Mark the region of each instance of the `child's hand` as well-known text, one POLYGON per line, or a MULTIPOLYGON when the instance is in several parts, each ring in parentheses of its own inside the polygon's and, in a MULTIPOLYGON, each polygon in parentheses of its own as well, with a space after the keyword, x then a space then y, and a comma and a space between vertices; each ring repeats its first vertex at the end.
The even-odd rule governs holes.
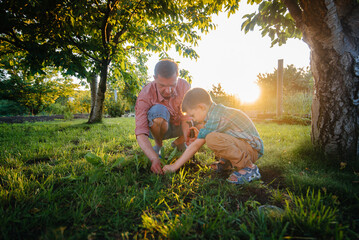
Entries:
POLYGON ((186 145, 188 146, 197 139, 197 138, 199 131, 196 127, 192 127, 190 128, 189 129, 189 130, 187 134, 187 138, 186 145))
POLYGON ((177 170, 173 164, 169 164, 171 165, 165 165, 162 170, 163 170, 164 173, 171 173, 176 171, 177 170))

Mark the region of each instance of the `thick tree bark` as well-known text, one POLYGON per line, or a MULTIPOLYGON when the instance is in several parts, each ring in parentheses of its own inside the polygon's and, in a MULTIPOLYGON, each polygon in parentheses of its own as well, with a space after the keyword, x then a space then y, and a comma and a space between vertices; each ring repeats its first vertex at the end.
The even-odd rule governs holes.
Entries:
POLYGON ((90 82, 91 100, 91 106, 90 115, 89 119, 91 119, 93 115, 94 111, 94 110, 96 99, 98 87, 97 73, 95 72, 93 72, 90 77, 89 82, 90 82))
POLYGON ((300 7, 296 6, 297 2, 292 0, 286 0, 285 3, 296 22, 297 26, 302 31, 304 40, 311 49, 311 69, 315 80, 312 110, 312 131, 311 135, 313 144, 323 150, 327 157, 335 161, 347 161, 358 157, 359 141, 358 143, 359 125, 359 111, 356 103, 359 96, 359 10, 358 4, 350 0, 337 1, 331 0, 300 0, 300 7))
POLYGON ((316 50, 311 52, 311 65, 314 78, 316 79, 314 93, 312 109, 312 141, 314 145, 319 147, 324 151, 326 155, 334 160, 338 160, 343 161, 351 159, 357 154, 358 134, 358 126, 357 122, 358 116, 358 112, 357 108, 353 103, 353 97, 357 92, 358 84, 357 79, 352 70, 353 62, 353 58, 348 52, 340 55, 333 49, 320 49, 318 45, 316 50))
POLYGON ((105 59, 102 63, 100 76, 100 80, 97 93, 94 109, 92 114, 88 122, 89 123, 97 123, 102 121, 103 109, 105 97, 107 78, 108 72, 109 60, 105 59))

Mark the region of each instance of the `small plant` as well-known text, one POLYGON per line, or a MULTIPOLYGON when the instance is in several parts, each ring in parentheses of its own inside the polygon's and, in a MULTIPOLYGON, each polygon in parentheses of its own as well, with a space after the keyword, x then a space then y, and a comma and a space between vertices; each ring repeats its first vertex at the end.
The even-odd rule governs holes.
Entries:
POLYGON ((331 196, 324 196, 320 191, 316 192, 308 187, 306 194, 296 195, 288 190, 288 193, 290 200, 286 200, 285 213, 286 211, 285 218, 291 222, 292 229, 296 229, 299 233, 310 236, 322 236, 320 237, 328 236, 328 238, 331 236, 342 235, 343 231, 346 227, 338 223, 338 208, 332 200, 331 196))
POLYGON ((160 160, 163 165, 171 164, 176 160, 177 160, 178 157, 181 156, 182 153, 177 150, 177 148, 175 148, 169 153, 168 157, 166 157, 167 155, 165 151, 165 149, 163 146, 160 151, 162 153, 164 153, 160 160))
POLYGON ((275 189, 271 190, 271 195, 270 199, 272 203, 273 204, 278 206, 282 206, 284 204, 287 197, 286 198, 286 194, 285 194, 279 189, 275 189))

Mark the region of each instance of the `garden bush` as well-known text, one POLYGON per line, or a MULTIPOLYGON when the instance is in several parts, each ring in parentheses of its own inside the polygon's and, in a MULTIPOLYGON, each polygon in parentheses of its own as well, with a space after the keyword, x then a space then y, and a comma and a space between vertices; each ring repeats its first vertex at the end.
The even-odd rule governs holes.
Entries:
POLYGON ((13 101, 7 100, 0 100, 0 116, 12 116, 21 115, 25 115, 29 113, 27 109, 25 107, 18 103, 13 101))
POLYGON ((123 102, 117 101, 117 102, 109 100, 111 101, 105 101, 105 113, 111 117, 120 117, 124 114, 125 110, 125 104, 124 106, 123 102))

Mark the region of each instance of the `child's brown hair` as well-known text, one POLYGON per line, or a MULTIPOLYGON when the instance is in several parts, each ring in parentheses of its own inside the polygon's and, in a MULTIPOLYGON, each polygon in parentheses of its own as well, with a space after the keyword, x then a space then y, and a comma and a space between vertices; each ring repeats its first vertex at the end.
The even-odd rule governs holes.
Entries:
POLYGON ((186 112, 190 109, 196 108, 195 107, 199 104, 205 104, 210 107, 213 102, 212 99, 210 95, 205 89, 201 88, 192 88, 194 89, 190 89, 185 95, 182 102, 182 112, 186 112))

